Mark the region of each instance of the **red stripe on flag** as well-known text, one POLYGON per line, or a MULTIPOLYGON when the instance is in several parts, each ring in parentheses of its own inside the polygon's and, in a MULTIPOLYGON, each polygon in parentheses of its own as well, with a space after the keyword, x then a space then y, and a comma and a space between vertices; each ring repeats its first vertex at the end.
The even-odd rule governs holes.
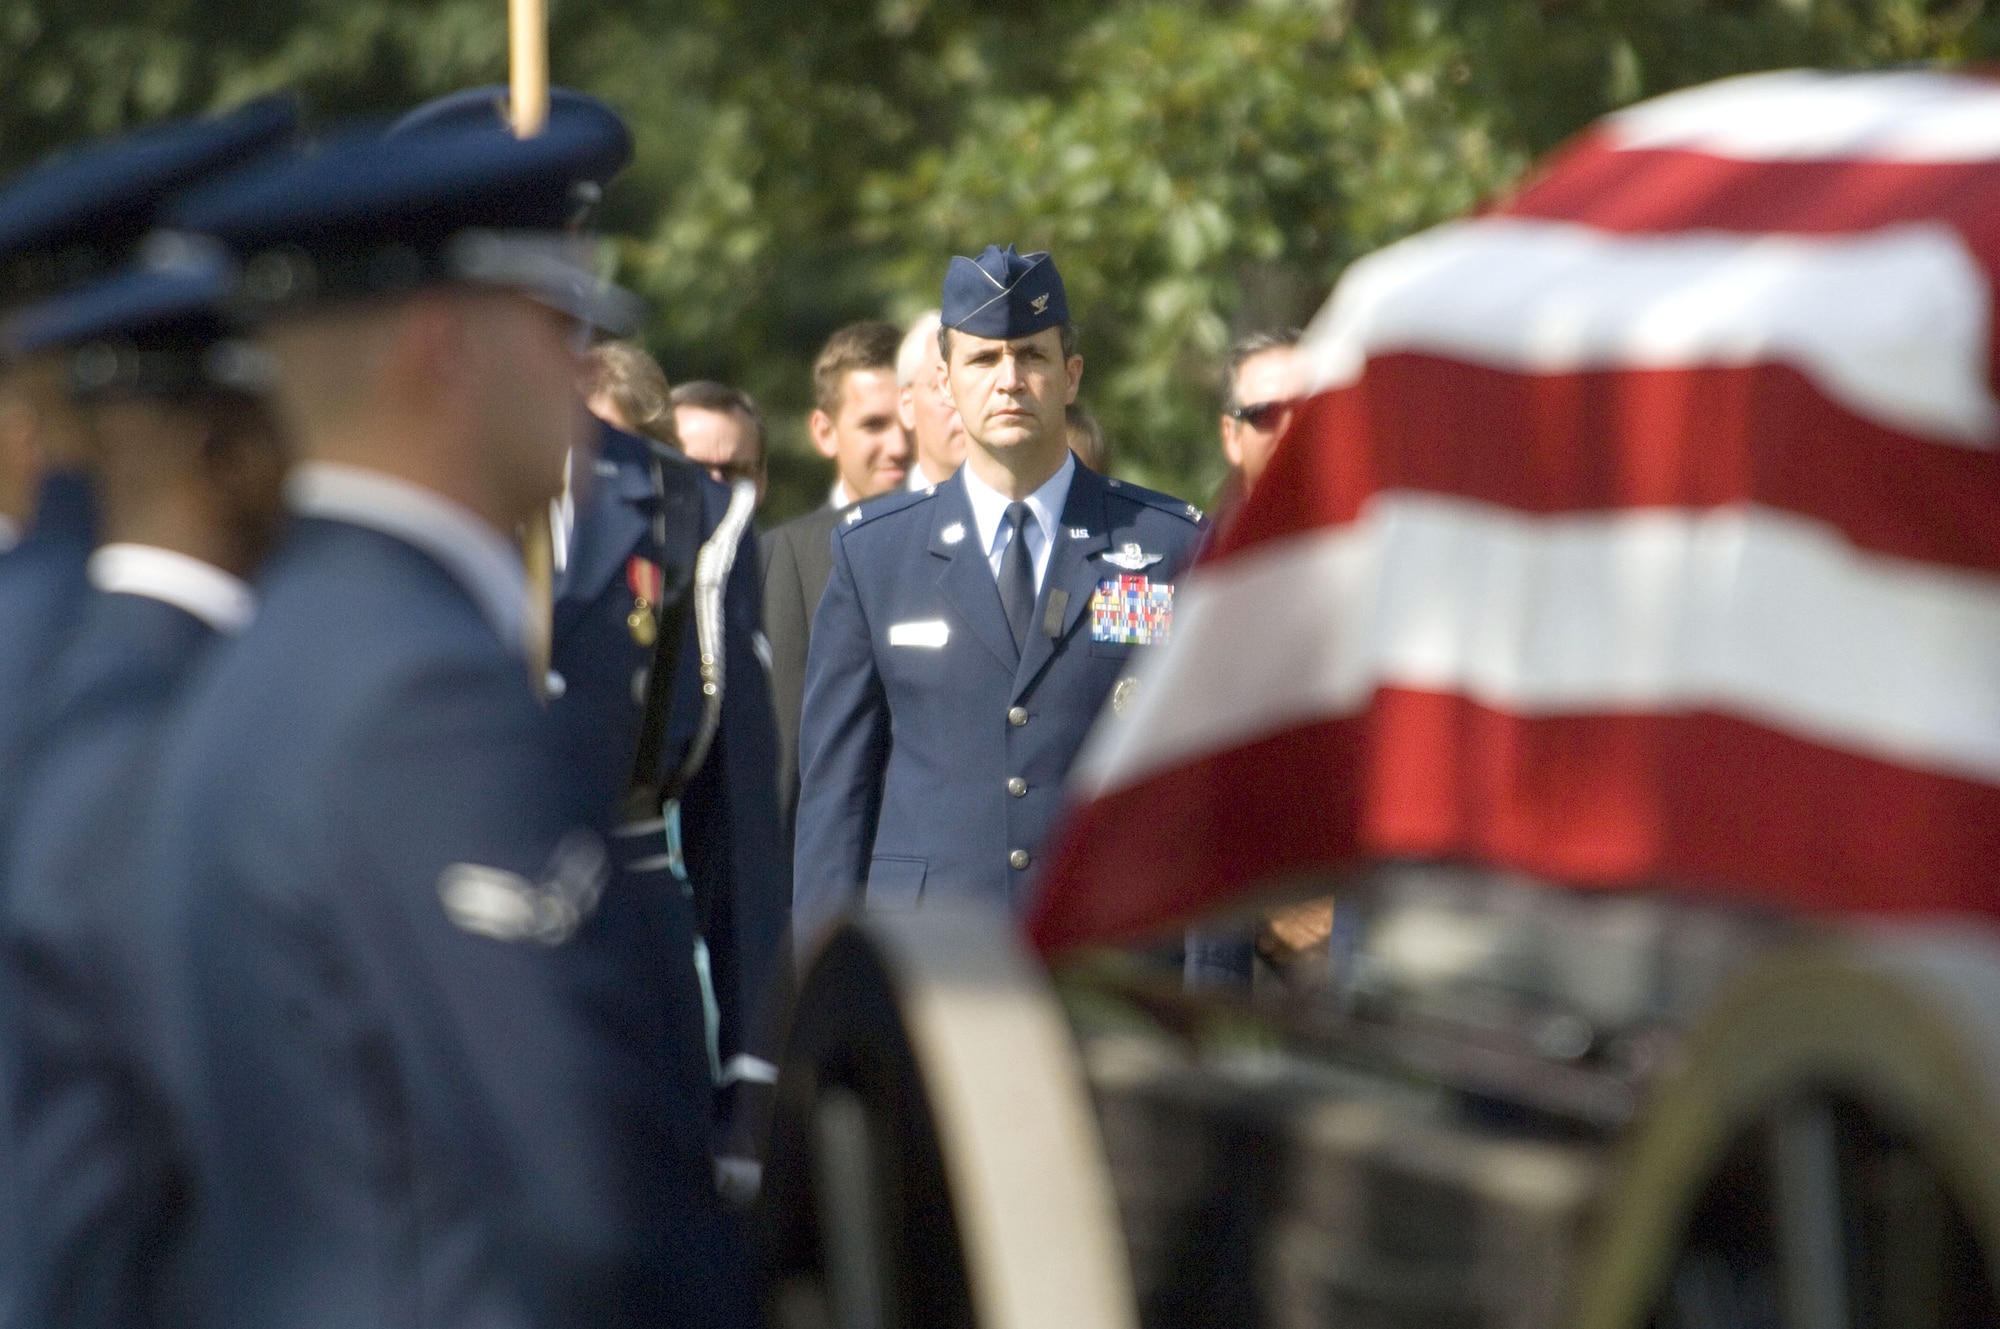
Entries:
POLYGON ((1620 149, 1614 131, 1593 131, 1556 155, 1517 192, 1492 211, 1498 214, 1569 221, 1622 233, 1672 233, 1707 230, 1828 235, 1870 230, 1892 223, 1942 220, 1958 228, 1974 252, 1989 258, 2000 241, 2000 175, 1991 163, 1912 163, 1871 160, 1739 160, 1683 149, 1620 149))
POLYGON ((1587 887, 1630 888, 1665 883, 1719 897, 1813 910, 2000 913, 2000 789, 1837 752, 1716 714, 1523 719, 1448 695, 1385 688, 1364 716, 1306 726, 1197 761, 1071 810, 1028 927, 1044 951, 1147 935, 1236 903, 1259 884, 1298 873, 1334 872, 1363 861, 1402 858, 1478 861, 1587 887))
POLYGON ((1352 521, 1370 496, 1384 490, 1427 490, 1542 514, 1664 506, 1698 508, 1753 502, 1827 521, 1862 549, 2000 574, 2000 453, 1912 438, 1868 422, 1829 402, 1805 377, 1786 365, 1525 375, 1426 355, 1401 354, 1373 358, 1360 382, 1306 402, 1239 517, 1216 539, 1210 558, 1220 560, 1260 542, 1352 521))

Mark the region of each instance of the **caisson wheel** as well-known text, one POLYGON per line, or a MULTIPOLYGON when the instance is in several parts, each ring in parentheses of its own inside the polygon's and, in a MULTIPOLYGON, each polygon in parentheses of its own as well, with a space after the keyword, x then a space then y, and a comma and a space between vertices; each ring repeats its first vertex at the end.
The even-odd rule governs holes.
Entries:
POLYGON ((779 1085, 760 1213, 771 1320, 787 1329, 926 1329, 960 1325, 989 1329, 1130 1329, 1136 1323, 1125 1254, 1098 1136, 1067 1024, 1041 970, 1021 952, 1011 924, 1001 918, 929 912, 867 917, 832 936, 805 976, 779 1085))
POLYGON ((1579 1329, 1858 1329, 1862 1326, 1965 1327, 2000 1324, 1994 1293, 2000 1231, 2000 952, 1981 934, 1883 930, 1801 945, 1760 958, 1707 1010, 1688 1040, 1681 1065, 1653 1087, 1640 1120, 1621 1143, 1577 1299, 1579 1329))

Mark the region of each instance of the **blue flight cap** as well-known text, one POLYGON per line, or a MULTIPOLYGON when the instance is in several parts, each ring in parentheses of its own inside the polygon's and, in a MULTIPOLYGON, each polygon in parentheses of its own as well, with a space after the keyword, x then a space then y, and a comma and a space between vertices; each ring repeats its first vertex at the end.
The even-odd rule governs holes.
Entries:
POLYGON ((162 225, 219 240, 243 265, 236 307, 248 317, 259 319, 330 302, 403 293, 444 282, 516 290, 599 327, 621 332, 636 325, 637 301, 594 275, 594 241, 571 228, 578 181, 588 182, 623 134, 623 126, 564 116, 533 138, 517 139, 482 123, 388 136, 360 132, 288 154, 178 196, 161 211, 162 225))
POLYGON ((1067 321, 1069 316, 1062 279, 1050 255, 1044 250, 1021 256, 1010 243, 1005 249, 990 244, 977 260, 955 255, 949 265, 943 282, 941 323, 946 327, 989 339, 1019 339, 1067 321))
POLYGON ((258 99, 222 117, 157 125, 55 154, 0 187, 0 307, 18 306, 108 274, 127 262, 134 246, 153 224, 157 208, 173 191, 241 164, 274 148, 293 134, 298 118, 298 103, 288 95, 258 99))
POLYGON ((189 237, 160 232, 143 244, 138 264, 24 308, 7 320, 2 334, 7 352, 17 356, 68 349, 68 380, 73 395, 86 399, 111 395, 175 395, 222 392, 257 394, 269 386, 268 358, 254 347, 232 339, 224 308, 237 279, 234 264, 220 248, 189 237))

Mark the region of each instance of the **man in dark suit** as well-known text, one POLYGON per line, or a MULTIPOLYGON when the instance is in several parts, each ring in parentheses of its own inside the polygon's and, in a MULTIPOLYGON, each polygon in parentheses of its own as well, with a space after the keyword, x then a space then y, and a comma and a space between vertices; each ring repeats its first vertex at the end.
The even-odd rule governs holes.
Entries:
POLYGON ((220 640, 247 627, 255 602, 246 581, 278 531, 286 454, 256 397, 240 349, 225 340, 219 303, 230 286, 225 266, 187 256, 188 261, 128 271, 34 306, 9 322, 11 346, 39 354, 62 348, 94 444, 91 471, 105 543, 92 554, 75 632, 38 694, 21 767, 5 912, 11 1141, 17 1164, 13 1205, 33 1218, 18 1235, 11 1324, 115 1325, 158 1316, 164 1308, 153 1252, 172 1248, 181 1235, 180 1160, 162 1145, 171 1133, 153 1039, 147 940, 130 929, 149 912, 135 897, 138 817, 151 784, 155 743, 185 680, 220 640))
POLYGON ((795 854, 794 936, 807 947, 848 907, 907 909, 939 900, 1018 909, 1028 897, 1035 855, 1059 806, 1062 781, 1106 698, 1116 710, 1132 694, 1139 657, 1170 632, 1174 580, 1194 555, 1202 530, 1199 511, 1175 499, 1097 475, 1077 462, 1067 446, 1063 408, 1075 397, 1083 369, 1058 272, 1048 256, 995 247, 976 260, 955 257, 945 279, 941 339, 948 385, 970 440, 966 463, 951 481, 927 493, 890 496, 860 505, 836 525, 831 576, 813 628, 802 730, 802 781, 795 854))
POLYGON ((629 139, 593 118, 554 116, 539 136, 517 140, 499 124, 333 141, 180 199, 166 224, 215 239, 243 262, 242 304, 276 363, 279 413, 302 457, 289 482, 294 526, 262 582, 259 619, 199 678, 177 716, 146 831, 173 1024, 185 1039, 194 1232, 174 1284, 187 1322, 220 1326, 741 1323, 741 1259, 716 1202, 709 1148, 707 1075, 685 909, 606 874, 605 821, 575 781, 525 668, 524 575, 510 535, 555 498, 570 448, 588 448, 577 384, 582 333, 617 313, 570 226, 577 188, 629 153, 629 139))
POLYGON ((830 536, 835 524, 853 502, 903 488, 911 460, 911 445, 901 425, 897 361, 901 338, 891 324, 868 320, 838 329, 818 355, 813 370, 816 406, 808 425, 817 448, 836 463, 837 480, 825 506, 770 531, 763 540, 765 629, 771 648, 773 691, 780 745, 778 775, 781 804, 789 826, 798 798, 800 719, 808 650, 815 612, 831 572, 830 536))

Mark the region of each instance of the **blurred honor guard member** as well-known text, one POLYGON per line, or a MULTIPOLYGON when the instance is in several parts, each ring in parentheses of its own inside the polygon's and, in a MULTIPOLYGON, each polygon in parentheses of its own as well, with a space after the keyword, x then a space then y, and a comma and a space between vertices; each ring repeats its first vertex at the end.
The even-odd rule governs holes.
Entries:
POLYGON ((155 1027, 143 924, 152 916, 132 870, 140 813, 152 786, 151 756, 171 705, 199 658, 250 622, 255 601, 245 581, 270 547, 280 523, 285 456, 257 398, 259 356, 224 339, 218 302, 230 288, 231 269, 214 255, 169 242, 141 266, 32 307, 8 323, 10 348, 36 355, 60 348, 93 445, 91 467, 104 543, 92 555, 78 625, 29 721, 5 908, 16 1210, 31 1217, 20 1229, 12 1324, 86 1326, 149 1322, 164 1310, 155 1254, 181 1238, 181 1160, 164 1147, 171 1128, 158 1050, 172 1043, 155 1027))
POLYGON ((832 574, 814 626, 805 699, 796 857, 795 936, 806 945, 850 905, 901 910, 939 899, 1013 908, 1024 903, 1037 849, 1057 808, 1062 780, 1103 702, 1130 688, 1135 656, 1170 633, 1173 586, 1200 539, 1200 514, 1188 503, 1100 476, 1075 461, 1067 446, 1063 410, 1076 394, 1082 371, 1059 274, 1049 255, 995 247, 975 259, 954 258, 945 277, 941 339, 948 386, 970 439, 965 466, 934 492, 883 497, 851 511, 834 530, 832 574))
MULTIPOLYGON (((633 888, 687 894, 713 1006, 692 997, 690 1014, 711 1016, 695 1049, 702 1086, 772 1079, 759 1005, 781 952, 790 899, 790 853, 777 834, 776 739, 768 682, 755 642, 762 618, 753 515, 754 484, 735 502, 732 490, 656 439, 604 424, 571 459, 572 490, 557 529, 549 704, 561 745, 589 807, 623 823, 613 845, 621 868, 636 867, 644 880, 633 888), (662 659, 675 662, 654 689, 655 664, 662 659), (711 584, 704 595, 696 571, 703 558, 711 584)), ((586 386, 638 429, 672 438, 673 415, 664 374, 636 344, 610 343, 593 348, 586 386)), ((551 89, 550 123, 624 145, 576 189, 581 209, 630 157, 629 132, 612 108, 572 89, 551 89)), ((424 105, 399 124, 397 135, 470 127, 501 133, 506 124, 506 88, 464 91, 424 105)))
MULTIPOLYGON (((289 102, 261 101, 219 120, 161 126, 52 157, 0 189, 0 309, 15 309, 107 274, 127 261, 162 199, 177 186, 241 160, 288 130, 294 115, 289 102)), ((8 356, 0 365, 0 447, 14 486, 38 495, 22 542, 0 557, 0 820, 12 805, 5 791, 31 690, 67 632, 84 589, 84 567, 93 542, 91 497, 82 469, 88 445, 65 388, 63 355, 53 350, 8 356)))
POLYGON ((263 579, 259 618, 191 689, 163 758, 150 857, 192 1061, 193 1236, 175 1282, 189 1322, 217 1326, 732 1323, 739 1267, 717 1213, 704 1110, 678 1069, 690 1036, 668 1017, 687 1008, 689 937, 663 899, 607 878, 600 809, 583 805, 525 668, 523 563, 507 537, 560 493, 565 457, 584 427, 576 380, 584 335, 615 312, 570 221, 577 187, 615 169, 629 143, 600 122, 558 116, 529 140, 490 126, 333 142, 186 196, 166 212, 167 225, 219 239, 243 263, 241 298, 276 362, 276 406, 302 457, 288 485, 293 528, 263 579))

